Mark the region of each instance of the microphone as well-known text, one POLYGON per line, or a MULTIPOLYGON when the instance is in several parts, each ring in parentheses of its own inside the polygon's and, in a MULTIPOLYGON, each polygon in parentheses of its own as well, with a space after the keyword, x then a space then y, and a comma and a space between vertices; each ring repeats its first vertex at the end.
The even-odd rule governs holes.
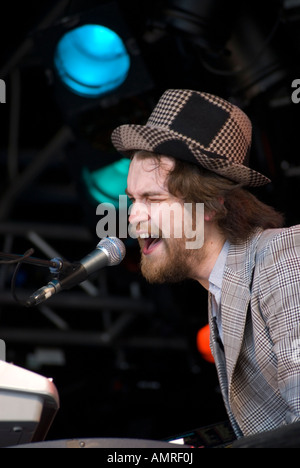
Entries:
POLYGON ((26 302, 26 307, 36 306, 62 290, 68 290, 87 279, 90 275, 107 266, 114 266, 120 264, 126 254, 126 249, 124 243, 119 239, 115 237, 107 237, 100 241, 95 250, 78 262, 72 263, 68 269, 64 273, 64 278, 60 280, 54 279, 31 295, 26 302))

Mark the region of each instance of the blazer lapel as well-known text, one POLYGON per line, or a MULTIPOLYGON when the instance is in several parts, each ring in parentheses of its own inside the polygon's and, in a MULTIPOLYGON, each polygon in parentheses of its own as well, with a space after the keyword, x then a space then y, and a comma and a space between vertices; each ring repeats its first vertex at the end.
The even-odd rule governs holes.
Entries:
POLYGON ((231 271, 226 270, 223 281, 222 293, 223 299, 221 305, 222 325, 223 329, 224 343, 228 384, 230 389, 234 371, 242 346, 245 327, 247 317, 247 313, 250 301, 250 294, 249 285, 243 284, 241 277, 231 271))
POLYGON ((228 384, 226 368, 225 356, 223 351, 220 345, 219 339, 219 335, 216 324, 212 316, 211 303, 211 293, 209 293, 209 302, 208 300, 209 308, 209 314, 210 336, 210 343, 212 351, 215 361, 219 382, 226 407, 228 402, 228 384))
POLYGON ((229 398, 234 370, 240 353, 243 341, 248 309, 250 304, 252 281, 255 264, 257 245, 262 232, 259 229, 254 236, 247 242, 241 245, 232 245, 229 251, 222 284, 221 311, 227 373, 229 389, 229 398))
POLYGON ((238 437, 242 437, 242 433, 236 421, 229 403, 229 389, 227 371, 226 360, 225 356, 224 351, 221 346, 219 340, 219 333, 217 329, 217 326, 212 316, 211 303, 211 295, 209 292, 209 314, 210 336, 210 343, 215 362, 217 372, 221 391, 223 398, 224 404, 230 421, 233 429, 238 437))
POLYGON ((237 435, 242 437, 242 433, 235 419, 235 403, 233 398, 234 372, 241 352, 244 336, 248 312, 250 306, 252 282, 258 243, 263 230, 258 230, 249 241, 241 245, 231 245, 229 251, 223 277, 221 301, 221 314, 223 334, 224 353, 218 342, 216 325, 212 317, 211 308, 211 298, 209 294, 209 320, 211 331, 211 345, 216 364, 220 385, 222 392, 225 405, 232 425, 237 435))

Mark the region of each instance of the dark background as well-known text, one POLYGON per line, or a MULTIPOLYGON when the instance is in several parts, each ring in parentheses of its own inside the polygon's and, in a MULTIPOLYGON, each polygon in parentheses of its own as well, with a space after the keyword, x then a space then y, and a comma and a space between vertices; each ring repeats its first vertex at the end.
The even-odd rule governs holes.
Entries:
MULTIPOLYGON (((252 119, 254 130, 251 166, 273 179, 271 185, 253 193, 286 214, 286 225, 297 224, 300 218, 298 207, 300 106, 292 102, 292 82, 300 77, 300 1, 168 0, 102 2, 98 1, 41 2, 36 1, 16 2, 12 0, 1 5, 0 52, 0 76, 7 84, 7 103, 0 105, 0 233, 3 252, 23 253, 33 245, 37 257, 49 258, 42 241, 69 260, 78 260, 94 248, 98 241, 96 234, 96 206, 85 192, 80 174, 83 164, 93 170, 119 159, 110 142, 110 133, 121 123, 144 123, 161 94, 168 88, 190 88, 217 94, 241 106, 252 119), (56 41, 68 25, 62 18, 79 18, 91 12, 91 18, 105 16, 116 21, 121 17, 127 41, 135 51, 131 72, 126 82, 114 92, 92 101, 74 96, 60 84, 53 69, 51 60, 56 41)), ((95 297, 78 287, 55 297, 39 308, 25 309, 13 299, 9 288, 14 268, 2 266, 0 273, 0 337, 6 341, 8 361, 53 378, 61 397, 61 408, 48 436, 49 440, 79 437, 134 437, 161 439, 226 419, 213 364, 206 362, 196 348, 197 331, 207 323, 207 293, 196 284, 189 282, 174 286, 149 286, 140 275, 137 244, 126 241, 127 256, 120 266, 103 270, 90 280, 96 291, 95 297)), ((24 266, 17 277, 17 294, 23 298, 47 282, 50 275, 47 269, 24 266)))

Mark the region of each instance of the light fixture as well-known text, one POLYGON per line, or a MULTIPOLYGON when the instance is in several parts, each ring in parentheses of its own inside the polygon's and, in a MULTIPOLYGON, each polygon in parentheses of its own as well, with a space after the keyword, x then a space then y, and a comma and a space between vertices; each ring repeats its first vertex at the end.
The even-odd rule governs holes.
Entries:
POLYGON ((53 87, 55 97, 65 120, 72 125, 77 124, 78 118, 96 108, 107 108, 113 105, 121 99, 126 99, 143 93, 153 88, 154 84, 149 74, 135 37, 129 27, 117 1, 107 1, 90 8, 83 5, 81 9, 67 13, 51 27, 34 31, 33 36, 37 52, 45 67, 49 84, 53 87))
POLYGON ((112 203, 118 210, 119 206, 119 195, 125 195, 125 190, 127 186, 127 178, 130 162, 130 160, 124 158, 99 169, 92 171, 86 167, 83 168, 82 177, 87 190, 92 199, 98 203, 112 203))
POLYGON ((197 44, 203 49, 216 52, 222 50, 225 44, 230 37, 231 31, 238 5, 238 0, 233 0, 167 0, 164 12, 166 20, 168 26, 177 30, 197 44))
POLYGON ((76 94, 89 98, 96 98, 119 87, 127 78, 130 66, 130 58, 123 41, 117 33, 107 27, 97 24, 86 24, 69 31, 63 35, 57 45, 54 58, 54 62, 56 70, 62 81, 68 88, 76 94))

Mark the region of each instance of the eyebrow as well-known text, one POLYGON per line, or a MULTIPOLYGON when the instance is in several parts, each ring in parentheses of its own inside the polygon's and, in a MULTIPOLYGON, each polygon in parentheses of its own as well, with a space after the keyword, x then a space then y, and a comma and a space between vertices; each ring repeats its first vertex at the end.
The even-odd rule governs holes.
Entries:
MULTIPOLYGON (((149 191, 148 192, 144 192, 141 194, 140 194, 142 198, 144 198, 156 196, 162 196, 166 195, 165 193, 152 191, 153 192, 149 191)), ((131 193, 129 192, 127 188, 126 187, 125 192, 128 196, 129 197, 133 197, 131 193)))

